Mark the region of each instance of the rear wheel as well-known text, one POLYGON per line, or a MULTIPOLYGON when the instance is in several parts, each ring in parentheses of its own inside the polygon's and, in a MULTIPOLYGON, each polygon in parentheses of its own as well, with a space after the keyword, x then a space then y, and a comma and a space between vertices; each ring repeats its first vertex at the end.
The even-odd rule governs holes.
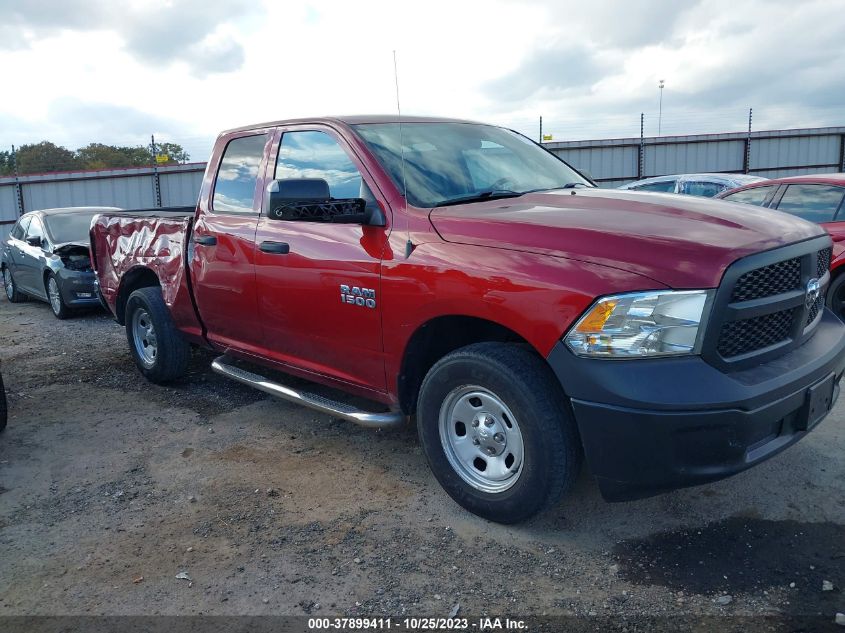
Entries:
POLYGON ((463 348, 444 357, 428 373, 421 387, 417 419, 420 440, 435 477, 454 500, 471 512, 495 522, 514 523, 527 519, 553 504, 573 485, 580 467, 581 457, 580 442, 574 422, 568 412, 563 392, 545 362, 531 350, 514 344, 482 343, 463 348))
POLYGON ((827 306, 842 320, 845 321, 845 273, 840 273, 833 281, 828 290, 826 301, 827 306))
POLYGON ((71 311, 64 302, 59 287, 57 278, 53 273, 49 273, 47 278, 46 289, 49 303, 55 317, 61 320, 65 319, 70 315, 71 311))
POLYGON ((110 313, 111 311, 98 285, 96 293, 98 300, 103 310, 110 313))
POLYGON ((3 267, 2 271, 5 293, 8 300, 12 303, 17 303, 25 301, 26 297, 23 293, 19 292, 13 278, 11 272, 8 267, 3 267))
POLYGON ((190 357, 190 345, 183 338, 173 322, 159 287, 145 287, 132 292, 126 304, 125 319, 127 338, 132 355, 139 369, 146 378, 155 383, 165 383, 185 375, 190 357))

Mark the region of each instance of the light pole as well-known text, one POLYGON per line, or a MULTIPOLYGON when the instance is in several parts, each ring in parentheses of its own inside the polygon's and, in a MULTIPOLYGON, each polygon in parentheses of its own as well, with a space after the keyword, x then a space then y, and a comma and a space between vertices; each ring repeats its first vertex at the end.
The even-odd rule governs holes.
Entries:
POLYGON ((658 130, 658 136, 662 135, 661 134, 662 126, 662 105, 663 91, 665 84, 665 79, 660 79, 658 84, 660 97, 659 100, 659 107, 658 130))

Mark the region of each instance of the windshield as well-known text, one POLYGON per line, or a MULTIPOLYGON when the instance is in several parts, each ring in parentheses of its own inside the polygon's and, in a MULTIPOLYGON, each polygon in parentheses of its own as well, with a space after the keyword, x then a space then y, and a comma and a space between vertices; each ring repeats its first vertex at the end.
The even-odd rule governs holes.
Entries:
POLYGON ((44 218, 49 235, 54 243, 59 244, 69 242, 80 242, 86 244, 90 241, 88 233, 92 219, 96 212, 89 213, 69 213, 50 215, 46 215, 44 218))
MULTIPOLYGON (((453 202, 519 194, 578 185, 593 186, 562 161, 520 134, 499 127, 477 124, 438 122, 410 122, 402 124, 402 144, 404 155, 408 202, 416 206, 429 208, 453 202)), ((399 123, 355 124, 355 130, 380 161, 399 190, 403 189, 402 158, 399 123)))

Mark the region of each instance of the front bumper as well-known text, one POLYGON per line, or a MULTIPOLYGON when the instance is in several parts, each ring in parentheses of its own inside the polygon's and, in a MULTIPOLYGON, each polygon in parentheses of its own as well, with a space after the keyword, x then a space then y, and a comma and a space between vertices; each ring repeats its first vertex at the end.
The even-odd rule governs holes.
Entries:
POLYGON ((98 292, 95 273, 87 271, 77 271, 64 268, 57 270, 57 275, 60 291, 65 304, 70 307, 83 307, 99 305, 98 292))
POLYGON ((609 501, 630 500, 720 479, 754 466, 803 438, 824 416, 838 396, 840 380, 845 369, 845 327, 827 308, 812 338, 797 349, 774 360, 745 370, 725 374, 698 357, 624 360, 587 359, 573 355, 563 343, 558 343, 547 358, 569 397, 583 443, 587 463, 598 481, 602 494, 609 501), (825 409, 819 413, 809 413, 821 405, 825 409))

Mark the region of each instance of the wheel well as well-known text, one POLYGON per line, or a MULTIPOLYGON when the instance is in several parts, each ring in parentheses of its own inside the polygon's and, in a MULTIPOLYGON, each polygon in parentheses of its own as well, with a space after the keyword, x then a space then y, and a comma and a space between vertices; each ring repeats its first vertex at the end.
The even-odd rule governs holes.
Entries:
POLYGON ((838 280, 843 277, 845 277, 845 264, 841 264, 835 268, 830 268, 830 279, 826 290, 825 305, 833 308, 833 295, 830 291, 838 280))
POLYGON ((409 341, 403 357, 398 383, 398 390, 401 409, 407 414, 413 414, 416 409, 419 389, 426 374, 435 363, 450 352, 474 343, 485 342, 514 342, 528 344, 519 334, 497 323, 480 318, 464 316, 443 316, 428 321, 417 329, 409 341))
POLYGON ((161 286, 157 276, 150 268, 138 267, 127 272, 122 279, 115 306, 115 319, 122 325, 124 325, 126 303, 131 293, 140 288, 156 286, 161 286))

